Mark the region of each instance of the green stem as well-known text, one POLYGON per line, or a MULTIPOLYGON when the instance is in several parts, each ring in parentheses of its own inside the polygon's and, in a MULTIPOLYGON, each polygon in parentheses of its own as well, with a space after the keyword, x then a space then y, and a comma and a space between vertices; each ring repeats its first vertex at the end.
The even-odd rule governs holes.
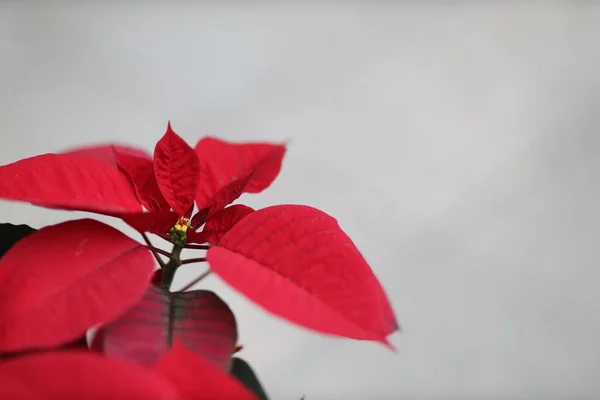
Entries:
POLYGON ((180 257, 183 248, 182 246, 174 245, 171 255, 170 261, 164 266, 163 271, 162 278, 161 287, 166 290, 170 290, 177 269, 182 263, 180 257))

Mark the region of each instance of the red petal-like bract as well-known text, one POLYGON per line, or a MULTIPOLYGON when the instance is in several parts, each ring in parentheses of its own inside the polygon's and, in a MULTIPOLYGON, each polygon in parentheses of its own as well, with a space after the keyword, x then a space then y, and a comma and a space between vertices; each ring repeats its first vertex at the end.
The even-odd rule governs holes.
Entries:
POLYGON ((243 191, 249 193, 257 193, 267 188, 274 180, 280 172, 283 157, 286 151, 285 146, 265 143, 233 143, 210 137, 206 137, 200 140, 195 147, 200 163, 202 173, 200 179, 196 201, 199 209, 209 206, 210 201, 217 192, 231 183, 252 174, 251 178, 244 186, 243 191))
POLYGON ((168 210, 159 210, 161 211, 143 213, 127 214, 120 215, 124 222, 125 222, 138 231, 142 233, 147 232, 153 233, 159 235, 163 235, 167 234, 177 221, 179 217, 175 212, 168 210))
POLYGON ((75 339, 97 324, 109 322, 137 302, 146 290, 155 266, 153 257, 148 249, 110 226, 90 219, 81 219, 46 227, 18 241, 0 260, 0 353, 32 348, 53 347, 75 339))
POLYGON ((168 400, 187 400, 180 396, 169 380, 155 372, 127 362, 102 356, 92 352, 68 351, 56 351, 20 357, 10 361, 0 363, 0 398, 4 400, 168 400))
POLYGON ((187 239, 186 237, 186 242, 192 244, 201 244, 208 243, 209 238, 211 237, 211 233, 209 232, 196 232, 192 230, 188 229, 186 233, 187 239))
POLYGON ((157 372, 171 381, 185 400, 257 400, 256 396, 247 389, 235 378, 189 350, 177 340, 171 349, 157 364, 155 368, 157 372))
POLYGON ((62 154, 71 154, 98 160, 112 166, 117 167, 117 157, 116 152, 150 160, 153 158, 146 151, 126 145, 112 144, 101 144, 97 145, 87 146, 79 148, 75 148, 62 152, 62 154))
POLYGON ((197 188, 199 183, 200 169, 198 157, 192 148, 180 137, 172 130, 169 123, 167 131, 155 147, 154 158, 154 164, 156 179, 163 195, 174 211, 181 215, 185 214, 193 203, 196 195, 197 188))
POLYGON ((334 218, 312 207, 293 205, 282 205, 262 209, 248 215, 234 226, 221 240, 218 246, 212 246, 207 253, 207 259, 213 271, 237 290, 269 311, 298 324, 322 332, 363 340, 376 340, 388 344, 386 337, 398 328, 385 294, 367 263, 349 237, 343 232, 334 218))
POLYGON ((200 355, 222 370, 228 371, 237 340, 237 329, 234 315, 225 302, 212 292, 204 290, 171 293, 152 285, 147 291, 142 300, 115 321, 101 328, 100 344, 95 340, 94 347, 107 355, 133 360, 145 366, 152 366, 165 353, 169 350, 175 340, 181 341, 187 348, 200 355))
POLYGON ((229 204, 236 200, 244 191, 247 184, 252 179, 253 173, 236 180, 223 187, 204 205, 201 207, 208 207, 209 209, 206 217, 209 218, 217 212, 221 210, 229 204))
POLYGON ((16 201, 22 201, 45 207, 88 211, 111 215, 123 212, 138 212, 143 209, 128 178, 118 170, 101 161, 91 158, 68 154, 45 154, 21 160, 0 167, 0 198, 16 201))
POLYGON ((119 168, 128 175, 135 188, 138 198, 145 208, 150 211, 156 211, 170 208, 169 204, 164 197, 158 185, 155 175, 154 168, 154 162, 150 159, 133 156, 117 152, 117 160, 119 168))
POLYGON ((226 208, 213 215, 206 223, 203 230, 205 232, 210 232, 210 236, 208 236, 208 242, 214 245, 217 245, 223 236, 236 224, 246 216, 255 210, 242 204, 238 204, 226 208))
POLYGON ((210 210, 209 208, 205 208, 200 210, 194 215, 193 216, 191 220, 191 226, 196 230, 202 226, 205 222, 207 217, 210 210))

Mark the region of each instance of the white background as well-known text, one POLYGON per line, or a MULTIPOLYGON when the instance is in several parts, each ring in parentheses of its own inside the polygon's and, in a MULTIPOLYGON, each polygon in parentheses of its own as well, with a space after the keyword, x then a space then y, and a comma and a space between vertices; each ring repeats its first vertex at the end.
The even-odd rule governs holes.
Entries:
MULTIPOLYGON (((388 291, 405 332, 391 337, 399 350, 396 355, 376 344, 325 337, 293 326, 263 312, 212 277, 203 285, 217 289, 237 313, 245 357, 254 365, 273 399, 313 400, 456 399, 600 399, 600 320, 598 246, 600 227, 598 172, 600 108, 600 7, 590 2, 442 2, 388 6, 364 1, 364 5, 246 6, 74 6, 35 2, 20 6, 10 3, 0 4, 0 164, 87 143, 117 141, 137 144, 151 151, 171 119, 174 129, 192 144, 206 133, 233 140, 291 141, 281 176, 268 191, 241 199, 255 208, 280 203, 310 204, 335 216, 363 252, 388 291)), ((29 205, 1 202, 0 220, 39 227, 87 214, 44 210, 29 205)), ((189 267, 178 278, 179 285, 203 271, 189 267)))

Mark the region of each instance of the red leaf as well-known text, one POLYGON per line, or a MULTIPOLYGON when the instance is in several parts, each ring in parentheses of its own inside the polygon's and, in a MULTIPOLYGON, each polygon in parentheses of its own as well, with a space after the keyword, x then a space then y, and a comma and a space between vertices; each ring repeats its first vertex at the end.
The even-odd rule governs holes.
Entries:
POLYGON ((105 357, 92 352, 64 351, 66 352, 50 352, 21 357, 0 364, 0 398, 8 400, 45 400, 49 399, 76 400, 183 400, 169 381, 156 373, 135 365, 118 360, 105 357))
POLYGON ((8 165, 0 166, 0 198, 11 200, 29 202, 44 207, 89 211, 111 215, 123 212, 140 212, 142 208, 127 177, 118 170, 98 160, 73 155, 61 154, 46 154, 21 160, 8 165))
POLYGON ((117 160, 119 168, 128 175, 135 188, 138 198, 145 208, 150 211, 156 211, 166 209, 170 209, 170 205, 165 199, 158 185, 154 171, 154 164, 151 159, 133 156, 117 152, 117 160))
POLYGON ((233 205, 218 212, 207 221, 203 230, 211 233, 207 241, 216 246, 223 236, 236 224, 246 216, 255 210, 245 205, 237 204, 239 205, 233 205))
POLYGON ((143 246, 111 227, 100 222, 88 219, 81 219, 43 228, 19 241, 0 260, 0 336, 0 352, 32 348, 53 347, 74 339, 85 333, 87 329, 99 323, 107 322, 115 318, 138 301, 147 288, 154 269, 154 261, 150 252, 143 246))
POLYGON ((155 174, 162 193, 175 212, 183 216, 193 204, 199 182, 200 167, 198 157, 194 151, 183 139, 173 132, 169 123, 166 134, 155 146, 154 160, 155 174))
POLYGON ((169 210, 160 210, 160 211, 141 213, 119 215, 124 221, 139 232, 150 232, 159 235, 165 235, 175 224, 179 218, 177 214, 169 210))
POLYGON ((171 381, 173 386, 177 388, 183 399, 190 400, 257 400, 256 396, 243 386, 238 380, 187 349, 177 340, 171 349, 156 365, 156 371, 171 381))
POLYGON ((387 321, 396 319, 393 315, 385 315, 391 312, 391 307, 376 278, 363 257, 347 235, 342 231, 334 218, 312 207, 292 205, 283 205, 262 209, 248 215, 234 226, 221 240, 218 246, 212 246, 207 253, 207 259, 213 271, 236 289, 269 311, 298 324, 322 332, 363 340, 375 340, 387 343, 386 337, 395 330, 387 321))
POLYGON ((200 210, 192 217, 191 221, 191 225, 194 229, 198 229, 199 228, 204 224, 210 210, 210 208, 205 208, 200 210))
POLYGON ((252 173, 248 175, 232 182, 218 191, 209 201, 201 207, 199 205, 199 209, 202 209, 207 206, 209 209, 207 216, 208 219, 217 212, 221 210, 229 204, 236 200, 243 192, 247 184, 253 176, 252 173))
POLYGON ((210 232, 196 232, 192 230, 188 229, 186 233, 186 241, 187 243, 196 244, 201 244, 208 243, 209 238, 213 234, 210 232))
POLYGON ((162 269, 159 269, 155 271, 154 270, 154 274, 151 280, 151 283, 156 286, 160 287, 162 282, 163 274, 163 273, 162 269))
POLYGON ((231 359, 237 340, 237 331, 235 317, 227 305, 214 292, 203 290, 171 293, 155 286, 151 286, 142 300, 119 318, 102 328, 101 347, 104 354, 136 361, 145 366, 152 366, 165 353, 171 348, 173 341, 178 340, 185 344, 189 349, 202 356, 214 365, 225 371, 229 370, 231 359))
POLYGON ((94 159, 101 161, 112 166, 117 167, 117 156, 114 151, 119 153, 151 160, 153 158, 146 151, 129 146, 116 144, 103 144, 99 145, 94 145, 71 149, 61 153, 66 154, 71 154, 94 159))
POLYGON ((184 218, 189 219, 190 219, 193 213, 194 209, 194 203, 192 202, 191 206, 189 208, 183 216, 184 218))
POLYGON ((9 353, 0 354, 0 362, 3 361, 18 357, 21 357, 38 353, 43 352, 53 351, 72 350, 87 351, 89 350, 86 335, 82 335, 81 337, 76 340, 51 348, 37 349, 30 349, 9 353))
POLYGON ((232 182, 253 174, 251 178, 244 187, 244 192, 251 193, 257 193, 267 188, 272 183, 279 173, 284 155, 286 150, 284 145, 261 143, 233 143, 210 137, 206 137, 198 142, 195 149, 199 159, 202 172, 196 198, 197 206, 201 209, 207 205, 212 197, 220 190, 232 182))

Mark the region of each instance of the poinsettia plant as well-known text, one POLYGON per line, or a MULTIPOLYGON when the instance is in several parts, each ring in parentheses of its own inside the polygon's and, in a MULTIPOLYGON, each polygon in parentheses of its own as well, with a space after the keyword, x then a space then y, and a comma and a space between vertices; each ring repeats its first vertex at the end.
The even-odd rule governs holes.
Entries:
POLYGON ((293 323, 321 333, 360 340, 377 341, 391 347, 387 337, 398 329, 396 318, 382 286, 355 245, 334 218, 317 209, 302 205, 279 205, 256 210, 241 204, 230 205, 244 193, 258 193, 269 187, 279 173, 286 150, 285 145, 266 143, 233 143, 206 136, 192 148, 169 127, 151 155, 140 149, 116 144, 84 147, 57 154, 45 154, 23 159, 0 167, 0 198, 55 209, 87 211, 122 219, 142 235, 139 242, 106 224, 93 219, 71 220, 37 230, 21 225, 1 224, 0 274, 0 399, 160 399, 164 400, 221 399, 266 399, 266 394, 249 364, 235 354, 239 351, 236 318, 228 306, 214 291, 190 289, 211 272, 262 308, 293 323), (172 291, 171 286, 178 268, 187 263, 209 266, 182 290, 172 291), (171 244, 170 252, 152 245, 150 234, 171 244), (198 257, 182 258, 184 248, 199 252, 198 257), (97 330, 89 345, 86 336, 93 329, 97 330))

